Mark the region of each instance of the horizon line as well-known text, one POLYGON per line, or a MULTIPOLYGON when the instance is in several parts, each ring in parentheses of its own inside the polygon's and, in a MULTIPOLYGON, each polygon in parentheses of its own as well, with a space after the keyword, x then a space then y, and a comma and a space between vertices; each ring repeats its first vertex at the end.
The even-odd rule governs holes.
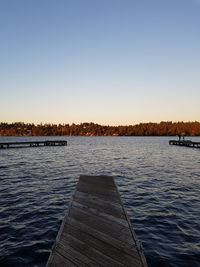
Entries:
POLYGON ((10 122, 0 122, 0 124, 18 124, 16 123, 23 124, 32 124, 36 126, 41 125, 71 125, 76 124, 74 125, 89 124, 94 124, 102 126, 116 127, 123 126, 133 126, 143 124, 152 124, 169 123, 200 123, 200 121, 194 120, 196 121, 177 121, 167 120, 165 121, 161 121, 157 122, 153 121, 144 122, 140 122, 133 124, 121 124, 115 125, 103 124, 95 122, 81 122, 77 123, 73 122, 72 123, 62 122, 63 123, 59 122, 58 123, 50 122, 41 122, 39 123, 18 121, 10 122))

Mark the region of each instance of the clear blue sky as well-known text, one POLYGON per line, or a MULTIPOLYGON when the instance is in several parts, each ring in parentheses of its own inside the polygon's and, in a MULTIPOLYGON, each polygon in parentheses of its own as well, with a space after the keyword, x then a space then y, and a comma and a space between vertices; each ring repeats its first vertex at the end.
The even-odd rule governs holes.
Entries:
POLYGON ((94 122, 102 124, 119 125, 135 124, 139 122, 180 121, 191 121, 200 120, 200 1, 195 0, 73 0, 0 0, 0 122, 14 122, 18 121, 40 123, 69 123, 94 122))

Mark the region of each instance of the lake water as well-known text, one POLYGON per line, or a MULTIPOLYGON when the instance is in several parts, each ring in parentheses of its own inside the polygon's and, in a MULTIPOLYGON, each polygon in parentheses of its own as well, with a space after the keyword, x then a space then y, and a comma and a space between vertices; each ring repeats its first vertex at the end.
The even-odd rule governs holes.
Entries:
MULTIPOLYGON (((22 141, 29 140, 64 139, 68 141, 68 146, 60 147, 47 147, 0 150, 0 266, 45 266, 49 253, 54 242, 66 209, 80 174, 97 175, 113 175, 117 184, 124 204, 126 208, 138 238, 142 243, 147 261, 149 266, 200 266, 200 149, 172 146, 168 146, 169 137, 23 137, 0 137, 0 141, 22 141)), ((200 142, 200 137, 194 137, 190 139, 200 142)))

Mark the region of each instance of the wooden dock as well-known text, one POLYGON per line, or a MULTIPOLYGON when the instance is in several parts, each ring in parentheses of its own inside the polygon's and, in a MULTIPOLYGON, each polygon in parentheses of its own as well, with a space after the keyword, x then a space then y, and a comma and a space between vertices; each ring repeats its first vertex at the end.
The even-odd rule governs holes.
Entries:
POLYGON ((14 148, 31 147, 48 146, 65 146, 67 145, 67 141, 63 140, 47 140, 45 141, 33 141, 15 142, 1 142, 0 145, 0 149, 14 148))
POLYGON ((122 266, 143 267, 147 266, 146 260, 140 243, 137 239, 121 200, 118 190, 112 177, 108 176, 80 176, 76 189, 58 234, 53 248, 47 263, 46 267, 59 266, 116 266, 114 267, 122 266))
POLYGON ((169 140, 169 145, 183 146, 195 148, 200 148, 200 142, 194 142, 190 140, 169 140))

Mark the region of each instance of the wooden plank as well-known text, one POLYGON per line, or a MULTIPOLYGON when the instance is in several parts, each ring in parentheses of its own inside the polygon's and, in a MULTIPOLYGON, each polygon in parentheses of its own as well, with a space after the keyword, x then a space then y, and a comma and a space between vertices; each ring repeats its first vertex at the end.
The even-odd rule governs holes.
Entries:
MULTIPOLYGON (((110 245, 115 248, 118 249, 119 249, 127 253, 132 253, 132 250, 135 250, 135 244, 134 242, 128 243, 128 244, 107 234, 90 227, 89 227, 83 223, 70 217, 69 220, 69 225, 76 227, 76 228, 81 230, 84 233, 86 233, 92 236, 101 241, 102 241, 110 246, 110 245)), ((66 227, 65 231, 67 229, 66 227)))
POLYGON ((63 221, 54 246, 47 263, 47 267, 54 266, 122 266, 145 267, 147 266, 143 251, 137 240, 120 198, 118 190, 112 177, 106 176, 80 176, 74 195, 71 200, 68 211, 63 221), (61 259, 58 258, 60 254, 61 259), (66 258, 66 264, 64 261, 66 258))
POLYGON ((55 266, 53 267, 60 266, 68 266, 74 267, 78 266, 76 265, 71 261, 67 258, 66 258, 61 254, 57 252, 55 252, 55 254, 53 258, 52 259, 51 266, 55 266))
MULTIPOLYGON (((79 238, 90 246, 101 252, 101 253, 110 257, 115 261, 119 262, 120 264, 129 263, 132 261, 135 262, 138 260, 137 257, 137 251, 135 247, 135 244, 131 244, 127 246, 126 244, 115 239, 103 233, 99 232, 96 230, 90 228, 83 224, 76 221, 76 225, 74 228, 74 225, 70 224, 67 228, 67 232, 70 232, 74 237, 79 238)), ((72 222, 71 219, 70 222, 72 222)))
POLYGON ((112 202, 104 199, 105 200, 98 198, 100 197, 90 194, 89 194, 82 192, 76 191, 76 193, 74 197, 74 200, 78 202, 88 206, 89 207, 93 207, 100 211, 102 211, 102 209, 105 213, 112 214, 117 217, 121 218, 125 218, 124 212, 122 208, 122 206, 117 203, 112 202))
POLYGON ((114 183, 113 181, 109 179, 107 183, 104 176, 102 176, 102 181, 100 181, 94 177, 91 179, 90 177, 86 176, 80 176, 82 177, 78 184, 79 186, 82 185, 95 186, 95 189, 98 184, 99 187, 103 187, 105 189, 106 186, 106 189, 105 191, 113 190, 112 191, 116 192, 115 188, 114 183))
POLYGON ((108 189, 108 186, 111 186, 113 189, 115 186, 114 181, 112 177, 110 176, 101 176, 101 179, 99 179, 99 176, 88 176, 84 175, 84 177, 82 174, 81 178, 80 183, 82 182, 88 184, 96 183, 100 185, 105 185, 108 189))
POLYGON ((105 191, 105 185, 103 185, 97 184, 97 185, 92 183, 90 184, 85 183, 81 181, 77 186, 77 190, 81 192, 89 192, 90 194, 94 194, 92 193, 99 195, 99 194, 105 196, 109 196, 114 200, 115 198, 117 202, 118 200, 118 195, 116 191, 113 187, 107 187, 105 191))
POLYGON ((82 183, 77 185, 77 191, 85 193, 98 197, 100 197, 100 199, 113 202, 120 203, 120 199, 119 201, 117 194, 115 192, 107 191, 103 191, 103 188, 99 188, 94 186, 83 184, 82 183), (101 194, 101 198, 100 196, 101 194))
POLYGON ((127 225, 126 227, 112 221, 107 220, 99 216, 92 215, 88 212, 85 212, 80 209, 73 206, 73 208, 70 213, 70 218, 75 218, 73 219, 79 220, 84 224, 89 226, 90 228, 95 229, 100 232, 104 233, 110 236, 111 237, 115 238, 120 241, 127 243, 127 247, 129 244, 131 245, 133 241, 131 237, 131 233, 129 228, 127 225))
MULTIPOLYGON (((96 262, 92 260, 86 256, 82 253, 79 252, 77 248, 74 248, 69 245, 67 241, 68 240, 62 239, 59 243, 56 248, 57 251, 61 251, 65 258, 67 258, 78 266, 90 266, 92 267, 96 265, 96 262)), ((77 244, 76 247, 78 246, 77 244)))
POLYGON ((64 243, 62 244, 67 245, 68 245, 73 248, 74 248, 82 254, 86 256, 90 259, 95 262, 95 266, 98 265, 103 266, 107 265, 114 266, 123 266, 123 265, 111 258, 109 253, 108 252, 109 256, 101 252, 98 248, 96 244, 97 244, 98 240, 94 239, 92 243, 91 241, 91 237, 90 236, 83 233, 83 232, 72 227, 70 228, 69 226, 68 230, 68 234, 63 234, 64 239, 63 237, 62 239, 64 243))
POLYGON ((125 215, 123 218, 114 214, 114 215, 109 213, 108 211, 102 209, 101 211, 99 208, 97 209, 88 205, 83 204, 74 200, 72 205, 82 210, 83 211, 87 212, 87 211, 94 215, 96 215, 100 217, 117 223, 122 225, 126 227, 128 227, 128 223, 125 218, 125 215))

